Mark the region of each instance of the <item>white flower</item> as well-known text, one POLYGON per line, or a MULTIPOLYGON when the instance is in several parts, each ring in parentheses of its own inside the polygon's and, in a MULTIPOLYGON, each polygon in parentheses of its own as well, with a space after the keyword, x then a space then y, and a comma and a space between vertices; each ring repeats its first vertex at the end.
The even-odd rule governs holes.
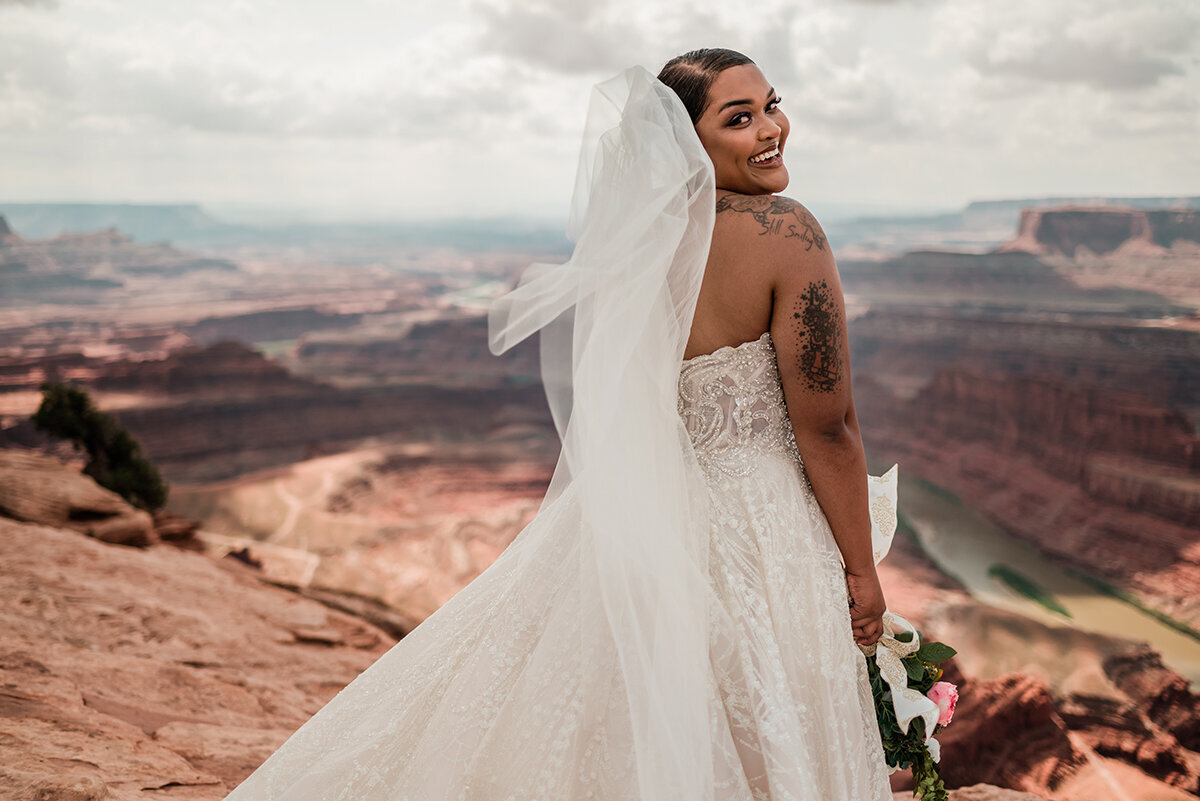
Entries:
POLYGON ((936 763, 940 762, 940 743, 934 738, 932 737, 927 740, 926 745, 928 751, 933 761, 936 763))

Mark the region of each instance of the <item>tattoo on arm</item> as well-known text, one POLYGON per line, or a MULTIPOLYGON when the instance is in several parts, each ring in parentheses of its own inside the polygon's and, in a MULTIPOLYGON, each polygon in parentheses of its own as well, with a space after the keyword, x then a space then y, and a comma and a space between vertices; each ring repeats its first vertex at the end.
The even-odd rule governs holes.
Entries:
POLYGON ((718 200, 716 206, 717 213, 729 212, 750 214, 761 227, 760 236, 775 235, 802 243, 805 250, 817 249, 822 251, 826 250, 826 239, 813 215, 800 204, 785 198, 774 196, 749 196, 727 195, 718 200))
POLYGON ((797 302, 793 316, 798 344, 797 364, 800 376, 808 389, 818 392, 834 392, 840 385, 843 373, 841 316, 834 301, 833 293, 824 280, 811 283, 797 302))

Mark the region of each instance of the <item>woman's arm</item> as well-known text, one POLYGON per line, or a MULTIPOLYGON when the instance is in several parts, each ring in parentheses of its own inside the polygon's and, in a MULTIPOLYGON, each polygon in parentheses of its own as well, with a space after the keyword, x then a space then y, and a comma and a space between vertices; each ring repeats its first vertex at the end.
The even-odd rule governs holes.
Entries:
POLYGON ((856 639, 865 645, 875 641, 882 631, 882 616, 885 606, 873 559, 865 457, 852 398, 844 300, 835 261, 819 224, 803 206, 789 199, 773 197, 763 212, 768 223, 764 230, 776 232, 779 240, 772 249, 774 268, 771 332, 791 423, 810 483, 830 526, 844 562, 852 602, 851 615, 856 639))

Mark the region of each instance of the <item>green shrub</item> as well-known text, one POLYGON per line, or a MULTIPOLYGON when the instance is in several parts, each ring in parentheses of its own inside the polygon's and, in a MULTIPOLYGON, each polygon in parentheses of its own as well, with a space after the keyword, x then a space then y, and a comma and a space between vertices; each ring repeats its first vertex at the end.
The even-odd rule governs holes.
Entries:
POLYGON ((108 414, 96 409, 86 391, 66 384, 46 383, 40 387, 43 396, 39 409, 30 417, 35 427, 53 436, 71 441, 75 448, 85 450, 89 459, 83 471, 100 485, 115 492, 135 506, 152 511, 160 509, 165 505, 169 488, 154 465, 143 456, 138 442, 108 414))

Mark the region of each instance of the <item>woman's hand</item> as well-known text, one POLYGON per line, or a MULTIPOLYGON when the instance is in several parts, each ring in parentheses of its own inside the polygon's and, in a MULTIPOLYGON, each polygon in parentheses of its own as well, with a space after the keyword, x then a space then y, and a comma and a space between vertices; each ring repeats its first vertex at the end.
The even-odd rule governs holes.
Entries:
POLYGON ((845 574, 850 600, 850 613, 853 632, 856 642, 861 645, 870 645, 876 642, 883 633, 882 616, 887 607, 875 568, 871 566, 869 570, 853 571, 846 569, 845 574))

